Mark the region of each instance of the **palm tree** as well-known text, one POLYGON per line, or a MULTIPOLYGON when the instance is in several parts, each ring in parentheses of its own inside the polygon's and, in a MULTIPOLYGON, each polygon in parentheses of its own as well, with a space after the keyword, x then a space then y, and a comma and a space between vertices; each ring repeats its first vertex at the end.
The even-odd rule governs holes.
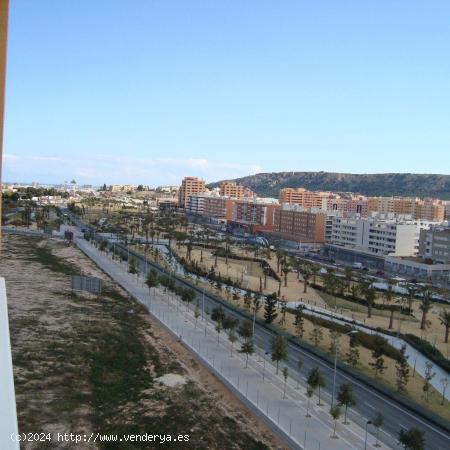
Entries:
POLYGON ((316 264, 312 264, 310 268, 311 272, 313 275, 313 283, 315 286, 316 282, 316 277, 319 273, 320 271, 320 267, 316 264))
POLYGON ((424 287, 421 291, 422 295, 422 300, 421 304, 418 308, 422 311, 422 315, 420 329, 424 331, 426 324, 427 315, 430 310, 432 305, 431 302, 431 293, 428 287, 424 287))
POLYGON ((308 282, 311 277, 312 273, 309 269, 305 269, 302 273, 302 275, 304 282, 304 293, 307 293, 307 290, 308 282))
POLYGON ((368 318, 371 318, 372 314, 372 307, 376 297, 376 292, 374 288, 373 287, 371 282, 366 282, 362 284, 361 289, 367 303, 368 311, 368 318))
POLYGON ((390 306, 390 313, 389 324, 388 329, 392 329, 393 325, 394 315, 394 305, 392 304, 394 295, 393 294, 393 287, 395 283, 393 280, 388 280, 387 286, 387 290, 384 292, 383 297, 385 300, 390 306))
POLYGON ((448 310, 442 310, 439 317, 440 322, 445 328, 445 334, 444 343, 448 343, 449 338, 450 326, 450 309, 448 310))

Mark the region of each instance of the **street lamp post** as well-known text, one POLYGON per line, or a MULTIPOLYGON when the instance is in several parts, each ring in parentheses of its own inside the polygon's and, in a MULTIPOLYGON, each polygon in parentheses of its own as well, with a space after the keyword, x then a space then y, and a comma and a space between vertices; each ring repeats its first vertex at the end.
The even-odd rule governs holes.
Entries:
POLYGON ((371 422, 373 421, 369 420, 366 422, 365 429, 365 439, 364 450, 367 450, 367 446, 368 430, 368 425, 373 423, 371 422))
MULTIPOLYGON (((337 356, 338 352, 337 345, 335 345, 334 370, 333 379, 332 398, 331 407, 333 407, 334 406, 335 392, 336 376, 337 368, 337 356)), ((359 331, 355 330, 351 330, 350 332, 344 334, 345 336, 355 334, 359 331)))

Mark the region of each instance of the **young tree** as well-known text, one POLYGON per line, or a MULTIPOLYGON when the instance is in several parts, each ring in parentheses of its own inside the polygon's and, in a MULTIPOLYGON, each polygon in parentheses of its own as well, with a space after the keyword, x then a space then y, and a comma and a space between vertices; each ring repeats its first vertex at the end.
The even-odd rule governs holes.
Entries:
POLYGON ((272 356, 271 354, 272 361, 276 361, 276 374, 278 374, 280 361, 285 361, 288 356, 288 350, 287 343, 283 336, 277 335, 272 341, 272 356))
POLYGON ((439 318, 440 322, 445 328, 445 332, 444 343, 448 343, 449 339, 450 325, 450 308, 449 310, 445 310, 443 309, 440 314, 439 318))
POLYGON ((330 330, 329 333, 330 339, 330 343, 329 352, 332 356, 339 353, 340 346, 340 342, 339 341, 341 333, 335 330, 330 330))
POLYGON ((217 341, 219 344, 220 334, 223 328, 222 321, 222 319, 218 319, 220 320, 217 320, 215 328, 217 333, 217 341))
POLYGON ((400 349, 401 356, 396 362, 396 383, 397 391, 401 393, 406 393, 407 391, 406 387, 409 379, 409 371, 410 373, 409 365, 407 361, 408 357, 406 355, 406 344, 400 349))
POLYGON ((244 302, 245 309, 248 311, 249 311, 251 307, 252 293, 248 290, 246 290, 246 291, 243 298, 244 302))
POLYGON ((359 349, 358 335, 357 333, 355 334, 350 334, 349 337, 349 350, 346 354, 346 359, 349 365, 354 368, 358 366, 360 356, 359 349))
POLYGON ((283 296, 281 300, 280 299, 281 308, 280 306, 281 312, 281 317, 279 321, 279 325, 283 327, 283 329, 286 323, 287 304, 287 302, 283 296))
POLYGON ((375 436, 376 440, 375 447, 379 447, 380 445, 378 441, 379 433, 379 429, 383 426, 384 422, 384 418, 382 414, 379 412, 378 412, 372 421, 373 426, 376 428, 376 432, 375 436))
POLYGON ((261 300, 260 296, 254 296, 253 299, 252 307, 252 311, 255 316, 257 316, 259 311, 261 308, 261 300))
POLYGON ((195 291, 193 289, 187 288, 185 289, 183 289, 181 293, 181 299, 188 304, 192 302, 196 297, 195 291))
POLYGON ((331 438, 337 439, 338 437, 336 433, 337 422, 339 419, 341 415, 341 410, 339 406, 337 404, 330 409, 330 414, 332 417, 334 421, 333 436, 332 434, 331 438))
POLYGON ((295 321, 294 319, 295 331, 296 335, 299 339, 303 339, 304 329, 304 319, 303 308, 304 308, 300 303, 295 309, 295 321))
POLYGON ((310 386, 308 386, 307 389, 306 393, 307 397, 307 404, 306 417, 308 418, 312 416, 309 413, 310 402, 312 397, 314 393, 314 389, 310 386))
POLYGON ((318 367, 313 367, 315 368, 312 368, 309 374, 307 381, 308 385, 311 386, 314 390, 318 388, 318 405, 321 406, 321 389, 326 386, 326 382, 318 367))
POLYGON ((338 393, 337 398, 338 404, 345 407, 344 416, 344 424, 347 424, 347 411, 349 406, 352 406, 356 404, 356 401, 353 393, 352 386, 349 384, 342 384, 338 393))
POLYGON ((353 277, 353 272, 352 267, 347 266, 344 270, 345 271, 345 275, 346 285, 348 292, 350 292, 352 279, 353 277))
POLYGON ((194 313, 195 321, 195 329, 197 326, 198 317, 200 316, 200 313, 199 304, 197 300, 195 307, 194 313))
POLYGON ((227 316, 225 315, 222 320, 222 324, 224 331, 233 330, 238 326, 239 320, 231 316, 227 316))
POLYGON ((413 427, 406 431, 402 430, 399 431, 399 444, 402 445, 405 450, 425 450, 425 444, 424 433, 415 427, 413 427))
POLYGON ((323 338, 323 331, 321 327, 317 324, 314 323, 313 328, 310 333, 310 337, 316 347, 319 345, 323 338))
POLYGON ((425 364, 425 366, 424 383, 422 388, 427 402, 429 401, 429 393, 431 386, 431 381, 434 377, 436 373, 432 371, 433 366, 432 363, 427 361, 425 364))
POLYGON ((149 293, 151 293, 151 289, 154 288, 156 288, 159 284, 159 280, 157 272, 153 269, 149 272, 148 271, 147 277, 145 282, 149 289, 149 293))
POLYGON ((221 305, 220 307, 214 307, 211 313, 211 319, 216 322, 220 320, 222 323, 225 317, 225 313, 221 305))
POLYGON ((246 354, 246 363, 245 368, 249 367, 248 366, 248 361, 249 355, 254 353, 254 346, 252 341, 250 340, 246 341, 244 341, 241 346, 240 352, 246 354))
POLYGON ((251 340, 253 336, 253 333, 252 324, 250 321, 246 320, 241 322, 239 327, 238 330, 238 334, 245 340, 251 340))
POLYGON ((128 268, 128 272, 133 275, 138 273, 136 260, 133 256, 131 259, 130 257, 128 268))
POLYGON ((284 367, 282 372, 283 374, 284 382, 283 399, 287 398, 286 397, 286 389, 288 374, 288 368, 286 367, 284 367))
POLYGON ((233 329, 230 329, 228 334, 228 338, 231 344, 230 353, 231 358, 233 355, 234 344, 237 340, 237 336, 233 329))
POLYGON ((276 311, 277 298, 275 293, 274 293, 267 296, 266 296, 264 309, 265 309, 264 315, 265 321, 268 324, 272 323, 275 320, 278 315, 276 311))
POLYGON ((373 361, 368 363, 373 369, 375 373, 375 377, 378 377, 379 374, 383 374, 386 368, 387 368, 384 364, 384 357, 383 359, 384 351, 384 344, 385 342, 383 338, 377 335, 376 334, 374 341, 375 345, 372 354, 373 361))

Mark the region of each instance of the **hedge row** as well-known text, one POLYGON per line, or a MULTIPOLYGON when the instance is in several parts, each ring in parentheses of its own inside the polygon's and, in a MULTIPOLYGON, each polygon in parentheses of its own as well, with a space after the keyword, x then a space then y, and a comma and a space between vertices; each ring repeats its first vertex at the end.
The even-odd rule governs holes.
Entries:
MULTIPOLYGON (((411 313, 409 307, 403 307, 399 305, 391 305, 381 304, 374 302, 372 306, 373 309, 385 310, 389 310, 394 309, 394 311, 399 312, 406 315, 410 315, 411 313)), ((368 308, 368 304, 366 300, 358 297, 353 297, 352 295, 346 294, 335 293, 334 296, 345 300, 354 303, 362 305, 368 308)), ((311 283, 311 287, 322 292, 327 292, 322 285, 311 283)))
MULTIPOLYGON (((369 350, 373 350, 381 346, 383 354, 395 360, 399 360, 401 357, 401 352, 389 344, 386 339, 378 335, 373 335, 358 331, 355 337, 358 343, 369 350)), ((345 325, 328 320, 312 315, 307 314, 304 310, 306 318, 311 322, 320 326, 343 334, 348 333, 351 329, 350 325, 345 325)), ((295 309, 290 311, 295 314, 295 309)))
POLYGON ((417 336, 412 334, 404 334, 402 338, 419 351, 426 356, 436 364, 446 371, 450 372, 450 361, 435 347, 431 345, 428 341, 424 340, 417 336))

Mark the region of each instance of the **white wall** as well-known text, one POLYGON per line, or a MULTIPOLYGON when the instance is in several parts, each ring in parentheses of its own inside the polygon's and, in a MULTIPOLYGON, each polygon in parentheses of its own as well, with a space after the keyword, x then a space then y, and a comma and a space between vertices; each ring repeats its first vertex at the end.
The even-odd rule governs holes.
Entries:
POLYGON ((6 290, 4 279, 0 277, 0 371, 0 443, 0 449, 5 450, 19 450, 19 443, 12 440, 11 434, 18 434, 14 384, 11 353, 8 318, 6 290))

